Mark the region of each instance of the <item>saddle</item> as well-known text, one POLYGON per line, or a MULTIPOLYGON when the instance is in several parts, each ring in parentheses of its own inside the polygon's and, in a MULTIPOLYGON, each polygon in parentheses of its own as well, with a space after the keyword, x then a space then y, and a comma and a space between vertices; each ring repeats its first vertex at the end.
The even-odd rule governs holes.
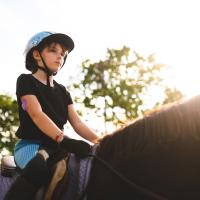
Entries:
POLYGON ((12 177, 16 175, 17 171, 17 167, 14 161, 14 157, 12 156, 4 156, 1 160, 1 175, 7 177, 12 177))
MULTIPOLYGON (((66 158, 57 162, 52 169, 52 177, 48 185, 42 186, 38 191, 36 195, 35 200, 46 200, 59 199, 57 194, 61 195, 62 191, 63 180, 66 184, 67 178, 67 162, 66 164, 67 158, 66 158)), ((16 176, 19 176, 19 170, 16 165, 14 161, 14 157, 12 156, 4 156, 1 160, 1 176, 13 179, 15 179, 16 176)))
MULTIPOLYGON (((55 164, 53 166, 52 170, 52 174, 50 182, 46 185, 39 189, 35 198, 35 200, 55 200, 64 199, 69 200, 78 199, 83 196, 86 189, 90 178, 90 174, 93 161, 93 157, 78 157, 74 154, 68 154, 66 157, 60 160, 55 164)), ((1 174, 5 179, 5 176, 10 177, 10 180, 13 180, 16 174, 19 176, 20 174, 15 164, 13 156, 7 156, 2 158, 1 165, 1 174)), ((95 155, 98 144, 93 146, 91 154, 95 155)))

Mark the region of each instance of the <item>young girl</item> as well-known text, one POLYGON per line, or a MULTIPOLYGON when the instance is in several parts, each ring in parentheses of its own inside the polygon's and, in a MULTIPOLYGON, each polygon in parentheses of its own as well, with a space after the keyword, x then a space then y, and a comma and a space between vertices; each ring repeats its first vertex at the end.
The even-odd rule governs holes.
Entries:
POLYGON ((14 156, 16 164, 21 170, 21 174, 14 183, 4 199, 9 200, 18 199, 22 200, 33 199, 35 194, 39 187, 47 181, 49 176, 49 170, 54 162, 51 160, 59 160, 69 152, 75 153, 81 155, 87 154, 90 150, 90 145, 84 141, 71 139, 64 135, 64 126, 68 120, 74 129, 80 136, 93 143, 97 142, 98 136, 82 122, 74 108, 70 93, 66 90, 64 86, 56 82, 53 78, 63 66, 68 55, 74 49, 74 42, 69 36, 60 33, 46 32, 40 32, 33 36, 29 41, 25 50, 25 60, 26 68, 32 72, 31 74, 22 74, 18 77, 16 93, 18 102, 19 111, 20 125, 16 134, 20 139, 15 148, 14 152, 14 156))

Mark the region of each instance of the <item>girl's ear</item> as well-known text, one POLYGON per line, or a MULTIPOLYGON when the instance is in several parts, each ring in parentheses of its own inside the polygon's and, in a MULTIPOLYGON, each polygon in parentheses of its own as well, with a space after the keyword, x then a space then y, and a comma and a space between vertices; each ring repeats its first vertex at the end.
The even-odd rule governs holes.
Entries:
POLYGON ((41 61, 41 59, 40 54, 38 50, 34 50, 33 53, 33 58, 37 61, 41 61))

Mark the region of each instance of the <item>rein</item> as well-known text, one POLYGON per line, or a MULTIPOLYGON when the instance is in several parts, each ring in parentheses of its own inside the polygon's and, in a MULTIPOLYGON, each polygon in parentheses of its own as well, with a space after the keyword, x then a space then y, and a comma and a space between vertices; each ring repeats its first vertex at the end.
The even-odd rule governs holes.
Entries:
MULTIPOLYGON (((132 189, 146 197, 151 199, 154 200, 167 200, 167 198, 153 192, 145 188, 140 186, 132 181, 131 181, 128 179, 122 174, 111 166, 109 163, 97 156, 92 154, 89 154, 85 156, 88 157, 92 157, 96 160, 106 168, 112 173, 118 177, 120 180, 126 184, 132 189)), ((87 187, 86 189, 83 193, 78 200, 83 200, 86 198, 84 198, 86 194, 87 190, 87 187)))

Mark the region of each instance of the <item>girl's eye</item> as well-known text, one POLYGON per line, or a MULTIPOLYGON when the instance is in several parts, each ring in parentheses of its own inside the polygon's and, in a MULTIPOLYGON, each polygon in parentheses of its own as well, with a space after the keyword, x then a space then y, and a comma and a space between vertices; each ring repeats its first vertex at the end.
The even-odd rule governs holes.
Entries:
MULTIPOLYGON (((63 51, 64 52, 62 52, 59 54, 63 57, 67 57, 68 53, 63 51)), ((50 47, 49 52, 57 53, 57 49, 53 48, 51 48, 50 47)), ((58 51, 58 53, 59 53, 59 52, 58 51)))
POLYGON ((50 49, 50 52, 56 52, 56 50, 54 49, 50 49))
POLYGON ((67 54, 63 52, 62 54, 61 52, 61 56, 64 57, 67 55, 67 54))

